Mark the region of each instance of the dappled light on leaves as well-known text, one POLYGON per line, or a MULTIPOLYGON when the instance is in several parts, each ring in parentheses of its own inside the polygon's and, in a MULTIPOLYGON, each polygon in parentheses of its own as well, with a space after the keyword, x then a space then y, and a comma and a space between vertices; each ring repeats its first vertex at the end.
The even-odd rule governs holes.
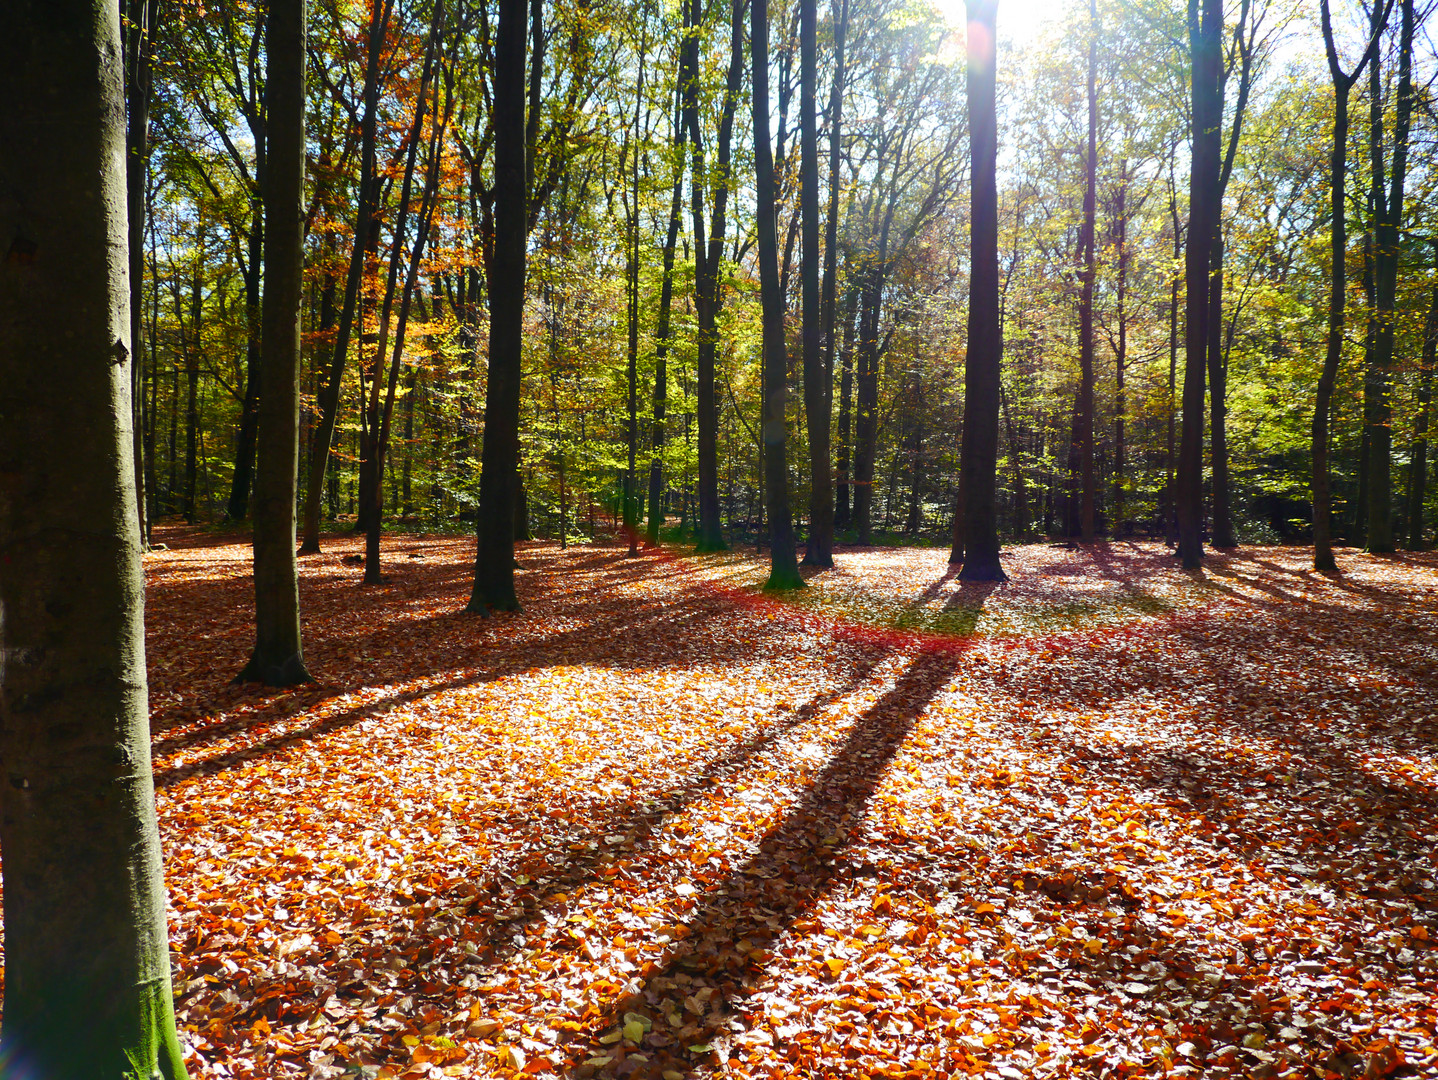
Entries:
POLYGON ((307 662, 320 681, 282 694, 226 684, 246 650, 246 548, 176 535, 170 551, 147 557, 155 764, 172 909, 178 1016, 196 1076, 647 1077, 1412 1076, 1436 1071, 1438 701, 1438 558, 1340 554, 1341 576, 1314 575, 1300 549, 1252 548, 1184 573, 1154 544, 1006 549, 1009 583, 979 588, 953 579, 939 551, 849 551, 792 601, 762 595, 762 559, 520 544, 522 616, 462 615, 473 541, 396 538, 389 584, 360 590, 349 540, 304 563, 307 662))

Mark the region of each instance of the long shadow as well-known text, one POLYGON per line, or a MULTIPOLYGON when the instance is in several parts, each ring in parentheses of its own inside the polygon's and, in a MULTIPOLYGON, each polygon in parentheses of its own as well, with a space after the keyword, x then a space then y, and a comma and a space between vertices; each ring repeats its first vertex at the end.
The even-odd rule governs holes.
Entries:
MULTIPOLYGON (((332 714, 292 724, 290 716, 268 709, 233 717, 155 740, 152 753, 161 755, 189 749, 255 729, 282 724, 284 729, 245 745, 184 766, 156 769, 156 787, 165 787, 194 774, 213 774, 243 765, 259 757, 343 729, 427 697, 496 681, 517 674, 575 662, 581 652, 586 665, 638 670, 718 663, 734 658, 740 647, 725 647, 700 631, 712 627, 716 619, 736 617, 734 610, 722 597, 696 590, 678 603, 657 603, 621 610, 561 631, 517 641, 503 641, 500 627, 482 627, 491 637, 468 664, 445 665, 448 672, 461 669, 464 673, 332 714), (652 658, 641 646, 648 635, 663 636, 667 642, 662 659, 652 658)), ((473 632, 474 618, 453 613, 434 617, 432 626, 417 629, 413 624, 390 631, 395 643, 413 647, 417 638, 473 632)), ((745 628, 743 651, 761 650, 789 632, 781 623, 763 622, 745 628)), ((318 695, 333 696, 335 691, 299 691, 299 700, 318 704, 318 695)), ((386 640, 370 637, 365 640, 382 645, 386 640)), ((410 678, 427 678, 425 674, 411 673, 410 678)))
MULTIPOLYGON (((901 749, 920 714, 958 671, 961 656, 949 650, 921 654, 888 692, 856 719, 848 736, 780 824, 763 837, 759 852, 701 897, 685 917, 683 940, 645 970, 648 985, 663 985, 682 973, 690 986, 706 985, 717 989, 705 1017, 697 1017, 679 1040, 663 1034, 669 1028, 659 989, 620 998, 601 1008, 588 1033, 593 1055, 610 1058, 603 1066, 604 1074, 659 1078, 667 1070, 689 1073, 709 1062, 709 1051, 689 1049, 722 1038, 730 1009, 752 992, 774 943, 825 894, 846 867, 842 857, 849 838, 857 833, 867 807, 888 766, 901 749), (599 1037, 623 1021, 628 1012, 645 1016, 658 1036, 649 1038, 644 1058, 627 1061, 624 1049, 607 1049, 599 1037)), ((595 1075, 592 1067, 582 1065, 576 1075, 595 1075)))

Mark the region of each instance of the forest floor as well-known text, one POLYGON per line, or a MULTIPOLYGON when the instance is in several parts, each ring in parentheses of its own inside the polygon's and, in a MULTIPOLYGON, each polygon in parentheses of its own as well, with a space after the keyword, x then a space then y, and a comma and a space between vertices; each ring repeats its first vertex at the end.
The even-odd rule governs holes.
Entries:
POLYGON ((1245 548, 1186 574, 1157 543, 1006 548, 1007 585, 960 585, 937 549, 852 549, 792 601, 761 595, 764 563, 753 556, 521 544, 521 615, 467 616, 473 541, 389 536, 386 585, 360 587, 359 539, 335 538, 301 564, 307 662, 318 682, 287 693, 229 685, 252 646, 249 548, 174 529, 146 563, 155 767, 170 894, 178 1015, 196 1076, 929 1077, 1438 1075, 1438 555, 1339 553, 1339 576, 1312 573, 1304 548, 1245 548))

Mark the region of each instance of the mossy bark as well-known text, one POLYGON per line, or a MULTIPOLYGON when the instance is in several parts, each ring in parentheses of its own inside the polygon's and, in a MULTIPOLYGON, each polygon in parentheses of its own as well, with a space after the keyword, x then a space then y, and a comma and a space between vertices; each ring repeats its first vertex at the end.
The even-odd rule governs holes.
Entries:
POLYGON ((0 841, 4 871, 5 996, 0 1038, 0 1075, 65 1080, 186 1076, 174 1022, 163 883, 150 763, 143 630, 143 592, 129 399, 131 373, 123 80, 118 5, 74 0, 18 0, 7 7, 7 30, 0 47, 0 277, 0 658, 0 841))

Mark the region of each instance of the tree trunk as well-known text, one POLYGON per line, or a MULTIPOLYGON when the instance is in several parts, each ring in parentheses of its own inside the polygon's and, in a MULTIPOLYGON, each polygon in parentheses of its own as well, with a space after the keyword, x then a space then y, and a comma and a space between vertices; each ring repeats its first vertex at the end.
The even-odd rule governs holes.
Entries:
MULTIPOLYGON (((261 334, 261 296, 262 262, 264 255, 264 231, 262 201, 257 193, 252 200, 253 206, 245 278, 246 342, 246 380, 236 441, 235 459, 226 514, 230 521, 240 521, 247 516, 255 466, 256 444, 258 427, 261 374, 260 340, 261 334)), ((263 184, 264 169, 256 163, 256 184, 263 184)), ((263 162, 263 150, 258 159, 263 162)))
POLYGON ((967 92, 969 129, 971 134, 970 284, 965 371, 965 403, 960 469, 961 509, 963 521, 962 552, 956 542, 949 561, 962 560, 961 581, 1002 581, 1008 579, 1000 563, 997 524, 997 458, 1002 337, 998 259, 998 233, 996 83, 996 0, 968 0, 967 92))
POLYGON ((1227 357, 1222 343, 1224 271, 1224 244, 1221 227, 1216 221, 1211 243, 1211 271, 1209 279, 1207 370, 1209 386, 1212 546, 1228 550, 1237 546, 1232 527, 1229 488, 1229 459, 1226 435, 1226 391, 1227 357))
MULTIPOLYGON (((821 295, 826 415, 831 416, 836 353, 838 225, 840 209, 840 172, 842 157, 843 94, 845 83, 845 46, 848 26, 849 0, 835 0, 833 7, 834 71, 830 92, 829 115, 829 201, 825 232, 823 277, 821 295)), ((843 464, 836 459, 836 476, 839 480, 828 515, 829 552, 831 557, 835 528, 847 527, 848 509, 847 470, 847 448, 848 432, 842 420, 839 451, 843 464)), ((841 398, 841 416, 847 416, 847 400, 841 398)))
POLYGON ((148 127, 153 75, 153 40, 154 0, 131 0, 125 5, 129 24, 126 44, 128 124, 126 141, 131 343, 135 361, 131 368, 134 425, 137 508, 142 547, 148 549, 150 538, 150 525, 146 502, 142 413, 143 391, 141 372, 145 344, 143 330, 144 244, 149 155, 148 127))
MULTIPOLYGON (((673 290, 673 272, 682 212, 682 199, 687 128, 681 111, 677 117, 672 139, 675 174, 671 197, 670 211, 662 256, 661 293, 656 327, 655 370, 652 399, 651 463, 649 481, 649 517, 647 525, 647 542, 652 545, 658 544, 663 523, 663 449, 666 441, 667 361, 671 329, 673 290)), ((679 65, 681 80, 687 70, 688 15, 690 7, 684 4, 686 39, 679 65)))
MULTIPOLYGON (((816 47, 817 25, 817 0, 800 0, 800 51, 801 265, 802 343, 805 408, 810 456, 810 499, 808 532, 804 564, 824 568, 831 567, 834 530, 830 435, 832 379, 823 360, 823 320, 820 285, 818 162, 816 100, 817 68, 816 47)), ((841 36, 835 46, 842 49, 841 36)), ((833 184, 831 155, 831 189, 833 184)))
POLYGON ((1343 73, 1336 51, 1328 0, 1321 0, 1321 22, 1330 73, 1336 97, 1330 154, 1330 277, 1325 360, 1318 384, 1312 430, 1312 497, 1315 570, 1336 572, 1331 537, 1331 506, 1328 461, 1331 402, 1341 358, 1345 323, 1347 234, 1346 225, 1346 162, 1349 121, 1349 92, 1376 49, 1379 35, 1373 33, 1364 54, 1352 74, 1343 73))
MULTIPOLYGON (((1395 548, 1392 508, 1392 414, 1391 387, 1394 362, 1395 310, 1410 124, 1413 101, 1411 73, 1414 15, 1413 0, 1400 0, 1401 20, 1391 170, 1386 193, 1382 185, 1382 109, 1379 97, 1380 73, 1376 55, 1370 73, 1370 92, 1373 104, 1372 121, 1375 216, 1374 272, 1375 282, 1375 338, 1365 394, 1373 397, 1369 427, 1368 552, 1392 552, 1395 548)), ((1380 32, 1387 14, 1374 4, 1374 32, 1380 32)))
POLYGON ((697 477, 699 513, 698 551, 721 551, 726 547, 721 526, 718 490, 718 405, 716 387, 717 322, 721 301, 718 272, 723 253, 727 201, 731 184, 730 167, 733 121, 742 89, 745 0, 732 0, 730 58, 720 122, 712 211, 706 250, 703 210, 704 155, 700 136, 697 78, 686 82, 684 112, 692 147, 691 179, 696 271, 695 303, 698 327, 696 410, 698 414, 697 477))
POLYGON ((1120 185, 1116 195, 1115 238, 1117 272, 1116 297, 1117 340, 1114 347, 1115 358, 1114 485, 1113 519, 1110 524, 1110 535, 1118 536, 1125 532, 1126 411, 1127 323, 1128 254, 1127 241, 1127 199, 1128 165, 1126 159, 1120 166, 1120 185))
POLYGON ((438 183, 440 147, 449 114, 440 117, 436 87, 429 150, 416 231, 404 280, 391 360, 386 375, 384 362, 388 341, 391 306, 406 235, 413 172, 423 128, 424 104, 432 83, 444 18, 444 4, 438 1, 433 6, 426 53, 417 96, 409 150, 402 185, 379 333, 369 408, 368 492, 361 483, 361 506, 368 507, 368 517, 364 519, 366 538, 364 583, 381 583, 380 537, 383 519, 381 500, 383 475, 388 448, 393 408, 401 368, 408 319, 418 281, 438 183), (380 385, 386 386, 382 405, 380 399, 380 385))
POLYGON ((493 83, 495 224, 493 262, 490 274, 489 370, 487 384, 475 577, 467 611, 482 614, 520 609, 514 583, 514 484, 517 470, 525 277, 526 206, 525 165, 525 77, 526 41, 524 0, 499 0, 493 83))
POLYGON ((771 569, 765 590, 790 590, 805 586, 799 572, 789 499, 786 419, 787 375, 783 301, 780 288, 775 211, 776 188, 769 130, 767 0, 751 0, 751 36, 752 117, 754 140, 756 192, 756 228, 761 290, 763 393, 761 440, 765 455, 764 475, 771 540, 771 569))
POLYGON ((272 686, 287 686, 309 681, 302 654, 295 540, 299 401, 300 313, 303 285, 303 226, 305 143, 306 0, 271 0, 266 29, 266 91, 269 149, 264 192, 265 243, 264 294, 261 318, 261 355, 264 392, 260 402, 258 462, 255 485, 253 538, 256 611, 256 643, 252 656, 235 681, 257 681, 272 686))
POLYGON ((883 273, 880 265, 866 265, 861 272, 863 282, 859 294, 859 338, 857 351, 856 390, 852 489, 852 519, 859 545, 869 545, 872 541, 873 484, 876 458, 878 353, 877 331, 882 297, 883 273))
POLYGON ((0 684, 0 843, 4 864, 5 986, 0 1068, 7 1076, 68 1080, 131 1076, 182 1078, 186 1073, 175 1029, 160 844, 152 783, 144 649, 143 590, 130 411, 131 362, 127 245, 124 86, 118 4, 19 0, 7 6, 6 33, 0 40, 0 235, 0 455, 7 477, 0 485, 0 655, 8 658, 0 684))
POLYGON ((1200 0, 1189 0, 1188 19, 1192 73, 1192 164, 1190 174, 1190 211, 1186 251, 1186 354, 1182 401, 1182 431, 1175 492, 1179 532, 1178 555, 1185 569, 1199 568, 1203 557, 1203 439, 1211 257, 1211 243, 1218 220, 1222 110, 1223 38, 1223 0, 1202 0, 1202 21, 1199 16, 1200 0))
POLYGON ((1098 26, 1096 1, 1090 0, 1090 34, 1087 83, 1088 127, 1083 216, 1079 240, 1082 286, 1079 311, 1080 325, 1080 384, 1078 389, 1073 437, 1080 471, 1079 537, 1086 542, 1095 540, 1096 481, 1094 467, 1094 292, 1096 273, 1096 211, 1098 110, 1097 105, 1097 48, 1098 26))
POLYGON ((340 319, 331 351, 328 376, 319 397, 320 419, 313 436, 309 477, 305 502, 302 553, 318 553, 320 512, 330 450, 334 439, 340 394, 367 252, 375 229, 375 180, 376 136, 380 74, 380 56, 391 5, 382 0, 373 4, 363 95, 365 108, 360 122, 361 138, 360 173, 354 239, 340 319))
MULTIPOLYGON (((1426 490, 1427 458, 1433 373, 1438 352, 1438 280, 1435 280, 1426 322, 1420 367, 1414 438, 1411 450, 1406 519, 1408 534, 1408 551, 1425 551, 1424 514, 1426 490)), ((1435 273, 1438 273, 1438 240, 1430 240, 1435 256, 1435 273)))
POLYGON ((836 476, 835 519, 836 529, 849 529, 852 520, 851 509, 852 496, 850 478, 852 450, 854 359, 853 341, 855 312, 857 293, 852 284, 846 291, 843 307, 843 341, 840 353, 840 400, 838 416, 838 445, 836 449, 836 476))

